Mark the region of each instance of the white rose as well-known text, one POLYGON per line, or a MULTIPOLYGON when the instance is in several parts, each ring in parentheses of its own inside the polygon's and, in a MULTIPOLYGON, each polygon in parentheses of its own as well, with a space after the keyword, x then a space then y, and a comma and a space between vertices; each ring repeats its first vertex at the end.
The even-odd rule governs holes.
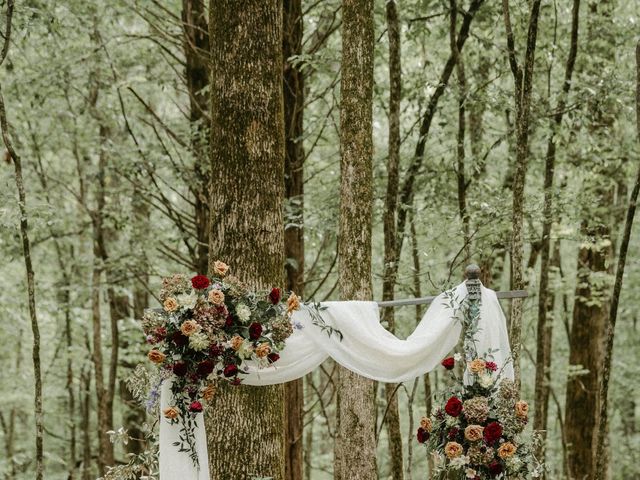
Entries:
POLYGON ((490 374, 488 374, 484 373, 479 376, 479 381, 480 385, 484 388, 488 388, 493 385, 494 381, 494 380, 490 374))
POLYGON ((236 314, 240 320, 241 322, 245 322, 249 320, 251 316, 251 311, 248 306, 244 304, 241 304, 236 307, 236 314))

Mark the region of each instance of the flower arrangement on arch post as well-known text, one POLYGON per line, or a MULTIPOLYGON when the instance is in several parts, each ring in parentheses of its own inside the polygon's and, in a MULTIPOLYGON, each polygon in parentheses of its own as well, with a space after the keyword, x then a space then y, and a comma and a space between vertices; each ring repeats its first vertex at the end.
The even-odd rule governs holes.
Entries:
MULTIPOLYGON (((163 279, 160 297, 163 308, 159 310, 148 309, 141 320, 147 343, 152 346, 147 358, 159 368, 161 380, 171 378, 172 403, 161 413, 168 422, 181 425, 180 440, 175 446, 190 455, 195 465, 199 466, 195 445, 195 418, 214 397, 218 380, 239 386, 250 362, 262 369, 278 361, 286 340, 293 332, 290 316, 300 307, 300 299, 292 291, 285 300, 279 287, 263 291, 252 291, 243 282, 229 274, 229 267, 221 261, 215 261, 212 276, 198 275, 190 278, 180 273, 163 279)), ((158 387, 151 391, 157 397, 158 387)))

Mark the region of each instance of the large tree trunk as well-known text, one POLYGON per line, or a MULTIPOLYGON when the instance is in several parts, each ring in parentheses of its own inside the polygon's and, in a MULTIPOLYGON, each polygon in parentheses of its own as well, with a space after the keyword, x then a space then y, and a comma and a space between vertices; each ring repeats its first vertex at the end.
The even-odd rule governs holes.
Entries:
MULTIPOLYGON (((210 198, 211 218, 209 263, 217 259, 228 262, 237 276, 254 287, 266 288, 283 282, 284 246, 282 204, 284 200, 284 139, 282 81, 282 10, 280 2, 257 0, 245 1, 241 8, 232 0, 212 0, 210 4, 211 82, 211 166, 215 179, 212 185, 210 198)), ((272 477, 276 480, 284 479, 284 386, 278 385, 265 387, 233 386, 223 384, 206 418, 211 478, 242 480, 257 476, 272 477)))
POLYGON ((615 36, 612 32, 614 1, 590 2, 587 20, 587 42, 589 50, 589 60, 584 69, 585 80, 595 82, 591 87, 595 91, 587 103, 585 118, 586 128, 594 147, 588 159, 593 170, 584 180, 582 189, 599 209, 586 208, 582 209, 581 235, 583 239, 578 252, 578 266, 570 340, 570 369, 566 392, 566 438, 569 450, 567 470, 571 479, 596 479, 595 451, 597 442, 600 406, 599 401, 599 389, 603 366, 605 326, 609 316, 613 247, 611 238, 616 221, 614 211, 614 188, 611 184, 620 178, 620 169, 616 168, 616 159, 607 147, 618 109, 616 103, 610 96, 606 82, 600 80, 601 72, 611 65, 611 58, 617 45, 615 36))
MULTIPOLYGON (((285 196, 287 200, 291 217, 286 219, 286 225, 284 234, 286 265, 287 288, 301 296, 304 294, 304 235, 303 229, 304 211, 304 150, 303 143, 304 75, 288 58, 302 53, 303 20, 301 0, 285 0, 283 15, 283 46, 284 76, 283 80, 285 143, 285 196)), ((303 469, 303 415, 304 401, 303 378, 285 384, 285 396, 287 424, 285 437, 286 453, 285 475, 287 480, 301 480, 303 469)))
MULTIPOLYGON (((372 298, 371 273, 372 170, 372 112, 374 39, 373 0, 343 0, 343 37, 340 122, 341 126, 341 174, 339 236, 338 246, 339 260, 339 285, 341 298, 348 300, 367 300, 372 298)), ((334 478, 338 480, 371 480, 377 477, 376 457, 374 383, 340 366, 338 386, 338 435, 336 441, 334 478)))
POLYGON ((208 203, 208 193, 211 169, 207 168, 208 162, 208 141, 209 124, 207 116, 209 105, 208 93, 205 88, 209 83, 209 39, 207 19, 207 12, 204 0, 182 0, 183 49, 185 56, 185 79, 190 102, 189 116, 191 132, 191 146, 194 156, 194 164, 195 178, 190 188, 194 197, 194 215, 197 245, 195 249, 196 258, 194 268, 200 273, 205 273, 208 265, 209 210, 208 203))
MULTIPOLYGON (((396 223, 396 217, 399 180, 398 172, 400 160, 400 121, 401 85, 401 43, 400 24, 395 0, 389 0, 386 5, 386 15, 389 44, 389 79, 390 83, 389 104, 389 137, 387 171, 387 186, 383 224, 384 232, 384 257, 383 300, 392 300, 394 296, 398 259, 396 251, 397 240, 396 223)), ((384 387, 386 400, 388 404, 385 418, 386 422, 391 473, 390 477, 394 480, 402 480, 404 476, 403 459, 402 437, 398 404, 398 385, 388 382, 384 387)), ((395 318, 393 308, 385 308, 383 312, 382 320, 387 322, 387 327, 390 332, 395 333, 395 318)))
MULTIPOLYGON (((523 265, 524 245, 524 192, 526 172, 528 165, 530 104, 533 82, 534 65, 539 15, 541 0, 534 0, 531 5, 528 26, 526 49, 523 66, 518 64, 510 18, 509 1, 503 0, 503 11, 506 30, 509 61, 514 79, 514 95, 516 111, 515 133, 516 145, 515 171, 513 182, 512 231, 510 259, 511 263, 511 289, 516 290, 525 288, 523 265)), ((514 299, 511 304, 509 330, 510 341, 512 346, 513 362, 517 385, 520 385, 520 364, 521 336, 523 305, 522 299, 514 299)))
POLYGON ((538 306, 535 394, 535 406, 534 429, 542 432, 543 438, 537 452, 538 459, 544 463, 550 383, 551 347, 552 341, 551 328, 552 328, 554 296, 553 292, 549 292, 549 274, 551 259, 551 231, 554 220, 553 216, 554 178, 556 158, 557 135, 560 128, 570 89, 577 54, 580 0, 573 0, 572 23, 569 53, 567 59, 563 86, 556 107, 556 112, 550 122, 551 131, 548 141, 545 162, 544 187, 543 224, 540 252, 540 262, 541 260, 538 306))

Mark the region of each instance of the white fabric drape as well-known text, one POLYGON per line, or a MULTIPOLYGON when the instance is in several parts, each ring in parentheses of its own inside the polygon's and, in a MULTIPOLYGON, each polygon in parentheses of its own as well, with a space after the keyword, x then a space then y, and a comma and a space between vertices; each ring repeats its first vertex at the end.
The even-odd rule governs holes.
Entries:
MULTIPOLYGON (((434 369, 457 344, 461 331, 461 325, 445 302, 447 298, 442 293, 431 304, 413 333, 405 340, 400 340, 381 326, 377 303, 370 301, 327 302, 322 304, 327 309, 320 312, 325 323, 342 333, 342 340, 335 334, 329 335, 314 324, 308 310, 304 308, 294 313, 292 320, 297 327, 289 338, 279 360, 272 366, 262 369, 250 368, 249 375, 244 376, 243 383, 250 385, 267 385, 287 382, 302 377, 316 368, 329 357, 346 368, 372 380, 397 383, 409 381, 434 369)), ((505 317, 494 291, 482 287, 480 313, 476 346, 480 355, 493 350, 493 359, 503 371, 502 378, 513 378, 513 368, 509 362, 510 352, 505 317)), ((161 418, 160 443, 160 480, 208 480, 206 445, 202 415, 199 415, 197 437, 201 470, 195 471, 187 454, 178 452, 172 444, 177 438, 179 428, 161 418)), ((460 303, 467 295, 466 286, 463 282, 454 289, 456 299, 460 303)), ((170 393, 166 385, 162 388, 163 404, 170 393)))

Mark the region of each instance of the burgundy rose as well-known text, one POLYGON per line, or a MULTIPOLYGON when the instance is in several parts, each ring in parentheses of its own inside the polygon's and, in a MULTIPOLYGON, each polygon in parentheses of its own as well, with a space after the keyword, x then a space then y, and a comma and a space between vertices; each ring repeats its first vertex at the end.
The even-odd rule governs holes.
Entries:
POLYGON ((460 431, 459 428, 455 427, 453 427, 448 431, 447 436, 449 440, 454 440, 457 436, 460 431))
POLYGON ((235 364, 231 364, 226 366, 225 367, 223 373, 225 377, 230 378, 230 377, 234 377, 238 373, 238 369, 236 365, 235 364))
POLYGON ((241 384, 242 380, 240 378, 236 377, 230 382, 232 385, 237 386, 241 384))
POLYGON ((419 443, 426 443, 429 439, 430 435, 428 431, 421 427, 419 427, 417 431, 417 439, 419 443))
POLYGON ((500 423, 494 421, 490 423, 484 428, 483 435, 485 442, 490 445, 494 444, 498 440, 499 440, 502 435, 503 429, 500 423))
POLYGON ((210 360, 205 360, 201 362, 197 366, 196 370, 198 375, 202 377, 205 377, 212 373, 215 367, 214 361, 210 360))
POLYGON ((218 344, 212 344, 210 347, 209 351, 211 356, 216 357, 220 356, 223 352, 225 348, 218 344))
POLYGON ((453 396, 447 402, 445 406, 445 410, 447 414, 453 417, 459 416, 462 411, 463 405, 461 401, 457 397, 453 396))
POLYGON ((272 288, 271 292, 269 294, 269 300, 275 305, 279 303, 281 298, 281 292, 279 288, 272 288))
POLYGON ((233 316, 230 314, 229 314, 226 319, 225 323, 225 327, 230 327, 233 325, 234 321, 233 316))
POLYGON ((171 341, 177 346, 184 346, 188 344, 189 343, 189 339, 188 337, 184 335, 180 331, 176 331, 172 334, 171 341))
POLYGON ((249 331, 250 339, 253 340, 257 340, 261 336, 263 329, 262 325, 260 323, 254 322, 249 327, 249 331))
POLYGON ((210 281, 208 277, 204 275, 195 275, 191 280, 191 281, 193 288, 197 290, 201 290, 205 289, 210 285, 210 281))
POLYGON ((188 365, 184 362, 181 361, 174 363, 172 370, 175 375, 179 377, 181 377, 185 376, 188 370, 188 365))
POLYGON ((190 404, 189 409, 192 412, 197 413, 202 412, 203 408, 202 403, 198 401, 195 401, 190 404))
POLYGON ((275 353, 271 353, 267 356, 269 363, 274 363, 279 360, 280 356, 279 354, 275 353))
POLYGON ((499 461, 495 460, 488 465, 489 472, 492 477, 495 477, 501 474, 503 470, 502 464, 499 461))
POLYGON ((452 370, 454 368, 455 364, 455 359, 452 357, 447 357, 449 358, 445 358, 441 363, 441 364, 444 368, 448 370, 452 370))
POLYGON ((485 367, 488 370, 493 371, 497 371, 497 364, 494 362, 486 362, 485 367))

